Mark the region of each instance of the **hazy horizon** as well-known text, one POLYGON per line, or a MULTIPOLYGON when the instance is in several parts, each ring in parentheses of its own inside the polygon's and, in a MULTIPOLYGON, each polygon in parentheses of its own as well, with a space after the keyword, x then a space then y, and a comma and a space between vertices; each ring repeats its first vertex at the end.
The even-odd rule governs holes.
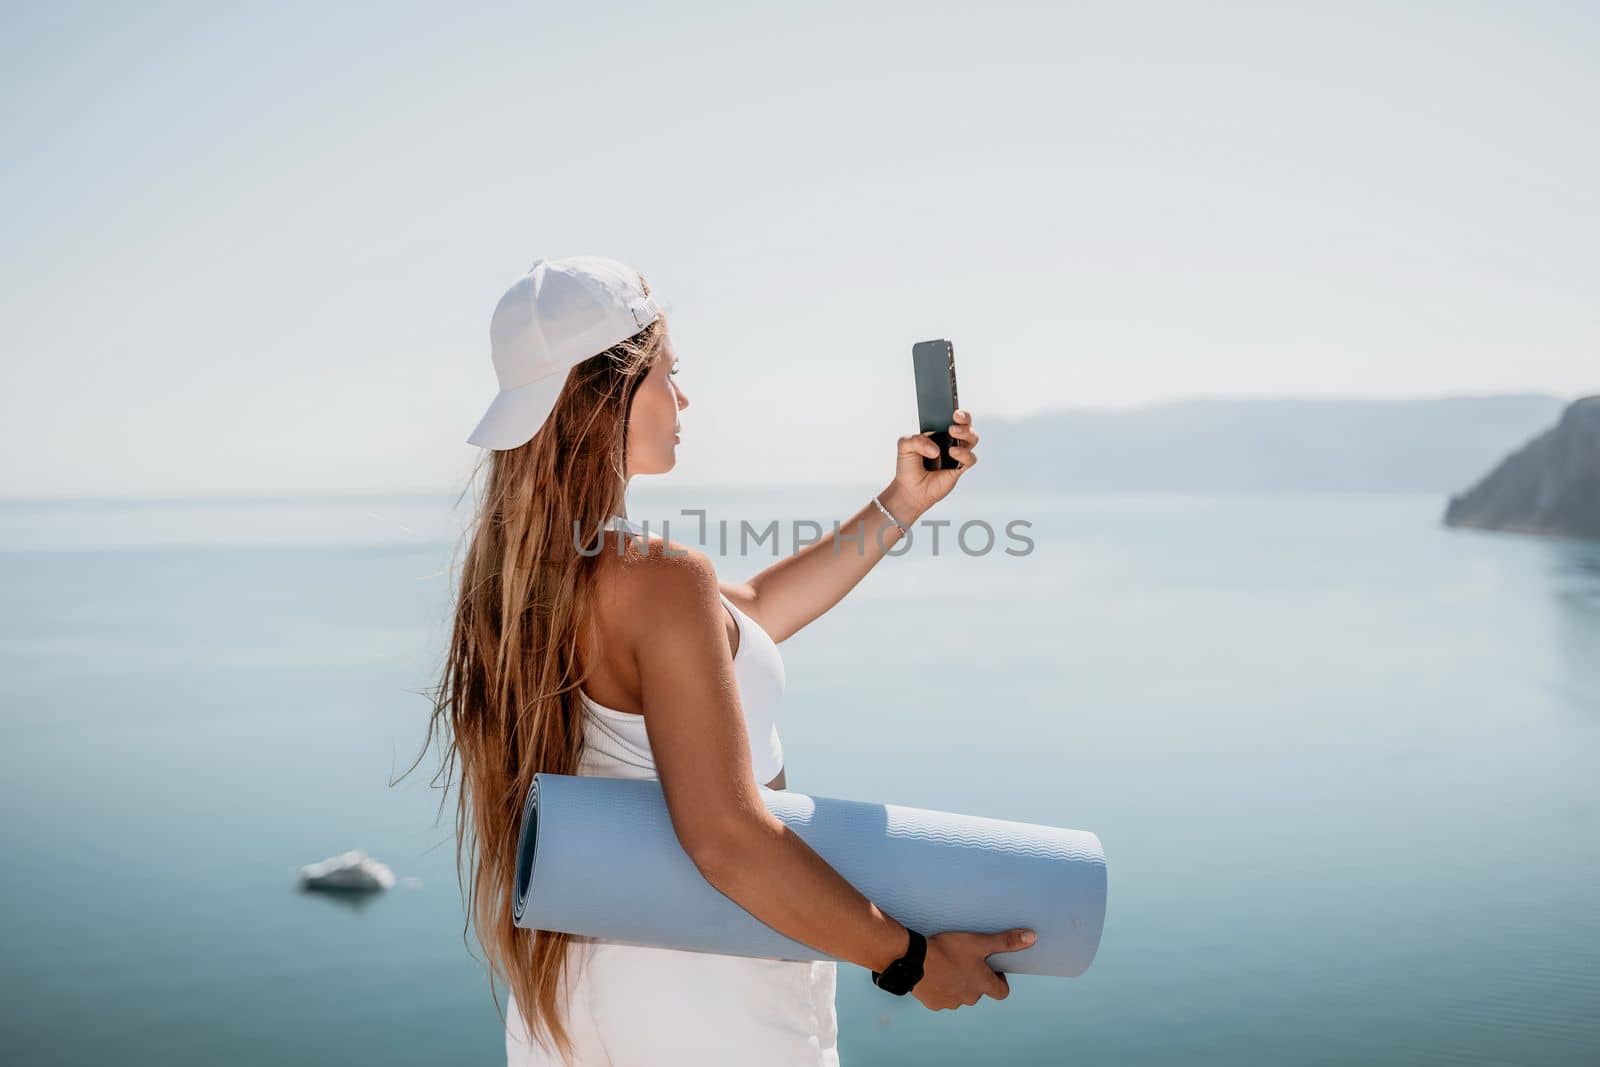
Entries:
MULTIPOLYGON (((1544 401, 1563 408, 1580 397, 1535 392, 1467 393, 1392 397, 1349 395, 1199 395, 1135 405, 1071 405, 1014 419, 991 419, 991 459, 981 480, 975 475, 971 485, 982 484, 1002 465, 1010 476, 1027 466, 1027 459, 997 454, 1011 427, 1026 427, 1054 417, 1065 422, 1082 415, 1136 416, 1210 405, 1236 405, 1247 408, 1274 404, 1332 406, 1349 405, 1354 415, 1364 406, 1375 408, 1430 405, 1455 401, 1507 401, 1544 401)), ((456 484, 400 486, 302 486, 193 488, 179 492, 139 491, 120 493, 0 494, 0 504, 99 503, 139 503, 274 500, 440 496, 469 489, 466 473, 456 484)), ((681 495, 703 489, 709 491, 874 487, 886 478, 872 475, 823 479, 708 479, 690 482, 678 474, 681 466, 670 473, 638 477, 632 490, 654 495, 681 495)), ((1498 442, 1491 428, 1470 435, 1484 437, 1479 465, 1459 472, 1460 485, 1440 484, 1439 492, 1459 490, 1489 469, 1489 465, 1548 427, 1530 424, 1508 436, 1502 425, 1498 442)), ((1097 492, 1160 493, 1164 492, 1229 493, 1228 489, 1151 489, 1133 483, 1122 489, 1059 490, 1097 492)), ((1359 490, 1321 489, 1311 484, 1300 491, 1310 494, 1359 490)), ((1419 424, 1418 435, 1426 437, 1431 427, 1419 424)), ((1018 488, 1014 482, 1002 482, 994 488, 1018 488)), ((1371 492, 1391 492, 1396 490, 1373 488, 1371 492)), ((1420 491, 1415 486, 1399 492, 1420 491)), ((1229 457, 1219 457, 1226 467, 1229 457)))

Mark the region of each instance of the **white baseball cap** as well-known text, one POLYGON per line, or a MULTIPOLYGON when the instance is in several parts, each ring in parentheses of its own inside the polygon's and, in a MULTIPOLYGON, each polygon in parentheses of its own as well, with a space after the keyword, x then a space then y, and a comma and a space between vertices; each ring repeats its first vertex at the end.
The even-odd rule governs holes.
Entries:
POLYGON ((595 256, 576 256, 557 259, 541 258, 503 294, 495 309, 490 324, 491 356, 500 389, 467 442, 496 450, 515 449, 530 440, 543 425, 558 399, 571 367, 642 331, 668 309, 667 303, 645 293, 639 273, 616 260, 595 256))

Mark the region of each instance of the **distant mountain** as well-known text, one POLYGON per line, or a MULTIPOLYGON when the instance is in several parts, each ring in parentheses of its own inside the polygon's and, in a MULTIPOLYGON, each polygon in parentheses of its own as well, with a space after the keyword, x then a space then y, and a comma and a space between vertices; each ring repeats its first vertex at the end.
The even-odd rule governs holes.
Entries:
POLYGON ((1562 414, 1558 423, 1516 450, 1465 493, 1451 497, 1443 518, 1446 525, 1484 528, 1600 539, 1600 395, 1575 400, 1562 414))
POLYGON ((1551 424, 1566 401, 1547 394, 1390 400, 1345 398, 1198 398, 1126 410, 1064 409, 1021 420, 986 420, 982 425, 983 483, 1000 487, 1068 491, 1286 492, 1401 492, 1448 493, 1468 482, 1515 445, 1551 424))

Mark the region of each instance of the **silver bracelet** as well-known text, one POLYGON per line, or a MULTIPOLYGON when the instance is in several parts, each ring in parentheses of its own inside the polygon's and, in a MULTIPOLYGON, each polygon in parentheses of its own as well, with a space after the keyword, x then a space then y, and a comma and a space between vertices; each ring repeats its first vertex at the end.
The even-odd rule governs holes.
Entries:
POLYGON ((878 509, 889 522, 898 528, 903 532, 909 533, 908 528, 891 514, 879 499, 877 494, 871 499, 878 509))

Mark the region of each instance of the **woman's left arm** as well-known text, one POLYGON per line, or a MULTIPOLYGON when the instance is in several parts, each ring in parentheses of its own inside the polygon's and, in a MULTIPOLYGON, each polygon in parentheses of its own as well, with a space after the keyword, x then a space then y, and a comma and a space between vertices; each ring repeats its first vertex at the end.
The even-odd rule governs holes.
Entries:
MULTIPOLYGON (((766 630, 775 642, 783 641, 838 603, 904 534, 870 500, 847 521, 798 552, 779 560, 744 583, 723 585, 723 592, 766 630)), ((949 451, 960 467, 930 471, 924 469, 922 459, 938 457, 939 446, 922 432, 898 438, 895 477, 878 498, 898 523, 909 527, 952 490, 959 479, 977 463, 975 449, 979 439, 969 412, 959 408, 948 431, 955 440, 949 451)))

